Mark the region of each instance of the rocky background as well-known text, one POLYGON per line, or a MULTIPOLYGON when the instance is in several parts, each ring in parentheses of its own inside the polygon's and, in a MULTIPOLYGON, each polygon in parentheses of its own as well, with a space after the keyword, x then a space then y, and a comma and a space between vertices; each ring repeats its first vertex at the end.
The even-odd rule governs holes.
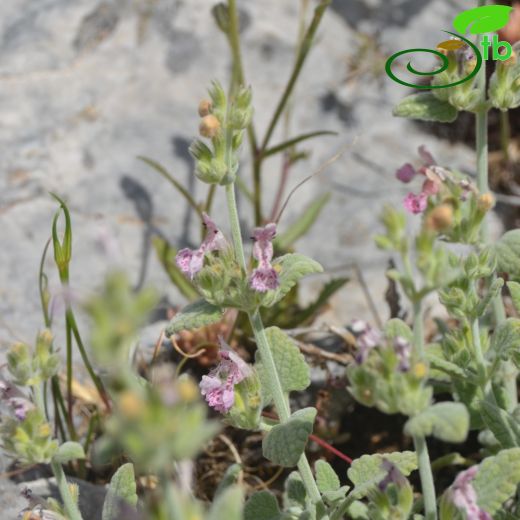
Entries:
MULTIPOLYGON (((165 306, 184 303, 150 249, 150 236, 157 231, 177 246, 193 244, 197 239, 196 221, 186 204, 163 178, 135 158, 143 154, 163 164, 201 200, 207 188, 195 180, 188 147, 198 130, 197 105, 212 78, 227 83, 230 66, 228 46, 209 13, 214 1, 192 0, 2 0, 0 8, 0 362, 8 345, 17 340, 31 341, 42 324, 38 290, 38 270, 41 254, 50 232, 56 204, 48 192, 55 192, 68 202, 73 220, 72 298, 79 302, 98 289, 106 272, 115 262, 126 270, 136 286, 148 283, 160 289, 165 306)), ((339 136, 318 138, 302 146, 312 152, 308 161, 300 163, 290 172, 289 189, 341 150, 345 152, 326 171, 303 186, 290 203, 279 228, 284 229, 315 197, 330 191, 331 200, 310 233, 298 243, 299 250, 319 260, 328 272, 307 282, 302 297, 309 298, 330 275, 353 275, 353 266, 359 265, 377 307, 385 318, 388 311, 384 300, 386 255, 376 249, 371 238, 379 229, 378 216, 384 203, 400 204, 407 190, 393 178, 396 167, 417 159, 416 148, 425 143, 441 163, 473 173, 476 164, 470 147, 440 139, 409 122, 391 117, 392 106, 408 92, 384 75, 385 58, 398 50, 419 46, 432 48, 442 37, 441 29, 449 29, 455 13, 468 7, 464 0, 335 0, 325 16, 293 98, 292 135, 317 130, 335 130, 339 136)), ((263 134, 290 73, 295 53, 300 0, 238 0, 241 16, 243 56, 246 78, 253 87, 257 133, 263 134)), ((353 279, 334 299, 326 321, 344 324, 356 317, 371 318, 360 283, 353 279)), ((264 164, 264 212, 269 214, 281 169, 279 157, 264 164)), ((8 515, 20 509, 12 484, 3 481, 0 491, 8 515)), ((51 290, 59 307, 60 288, 51 253, 45 265, 51 290)), ((252 226, 252 210, 243 196, 240 203, 244 231, 252 226)), ((218 222, 227 222, 223 199, 218 196, 212 217, 218 222)), ((158 321, 148 330, 144 346, 152 344, 164 322, 158 321)), ((251 171, 245 147, 241 175, 250 186, 251 171)), ((283 138, 277 133, 271 144, 283 138)))

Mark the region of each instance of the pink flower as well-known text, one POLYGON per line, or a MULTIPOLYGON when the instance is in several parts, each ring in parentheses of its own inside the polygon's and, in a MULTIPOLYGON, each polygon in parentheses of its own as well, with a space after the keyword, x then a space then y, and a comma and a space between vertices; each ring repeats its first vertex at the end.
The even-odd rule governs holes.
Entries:
POLYGON ((176 256, 176 264, 183 273, 191 279, 202 269, 206 253, 218 250, 224 250, 227 246, 227 242, 224 236, 207 214, 203 212, 203 223, 207 231, 206 235, 200 247, 195 250, 185 248, 179 251, 176 256))
POLYGON ((350 326, 350 329, 356 338, 357 351, 355 358, 357 363, 361 364, 365 362, 371 350, 380 344, 382 339, 382 335, 380 331, 372 327, 366 322, 359 319, 355 319, 350 326))
POLYGON ((477 502, 477 494, 471 483, 475 477, 479 469, 477 465, 470 467, 469 469, 458 474, 451 488, 451 499, 455 505, 466 513, 466 520, 493 520, 490 514, 478 507, 477 502))
POLYGON ((265 292, 269 290, 275 290, 279 285, 279 277, 277 272, 273 267, 263 268, 259 268, 254 269, 250 280, 250 284, 253 289, 258 292, 265 292))
POLYGON ((207 375, 203 376, 200 385, 201 392, 210 406, 221 413, 227 413, 232 407, 234 403, 234 386, 252 374, 252 370, 247 363, 230 348, 220 336, 219 340, 221 348, 220 352, 221 360, 220 364, 207 375))
POLYGON ((424 193, 420 193, 418 196, 412 193, 408 193, 403 202, 403 204, 406 210, 413 214, 418 214, 424 212, 427 206, 427 201, 428 195, 424 193))
POLYGON ((418 151, 420 157, 423 163, 423 167, 421 169, 436 165, 437 164, 431 153, 429 152, 425 146, 426 145, 423 145, 419 146, 418 151))
POLYGON ((432 155, 426 148, 423 144, 418 149, 418 153, 420 157, 422 162, 421 166, 416 170, 411 163, 407 163, 400 167, 396 172, 396 178, 404 183, 408 183, 418 174, 426 175, 428 169, 436 165, 436 162, 432 155))
POLYGON ((419 173, 415 169, 410 163, 406 163, 396 171, 396 178, 404 183, 408 183, 419 173))
POLYGON ((430 179, 426 179, 423 184, 421 193, 426 195, 428 196, 432 196, 436 195, 439 191, 440 187, 440 183, 430 179))
POLYGON ((394 350, 399 360, 399 371, 405 372, 409 370, 410 366, 410 361, 412 349, 410 342, 401 336, 397 336, 394 340, 393 345, 394 350))
POLYGON ((14 385, 11 382, 0 379, 0 399, 5 401, 7 405, 11 408, 17 420, 21 421, 25 420, 28 411, 35 408, 34 404, 26 398, 26 396, 14 385))
POLYGON ((271 261, 274 253, 272 242, 276 234, 276 224, 270 223, 263 228, 254 228, 252 238, 255 242, 253 248, 253 256, 258 262, 257 268, 253 270, 250 280, 250 285, 256 292, 264 292, 275 289, 280 285, 278 274, 271 264, 271 261))

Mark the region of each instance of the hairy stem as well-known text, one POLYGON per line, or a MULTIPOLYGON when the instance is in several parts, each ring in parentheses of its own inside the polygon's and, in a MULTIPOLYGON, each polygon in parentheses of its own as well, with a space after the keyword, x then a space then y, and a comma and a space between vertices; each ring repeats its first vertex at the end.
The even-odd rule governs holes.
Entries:
POLYGON ((51 461, 50 465, 56 480, 66 513, 69 520, 82 520, 82 516, 77 505, 71 495, 63 468, 59 462, 51 461))
MULTIPOLYGON (((478 76, 477 83, 481 96, 481 107, 476 116, 476 142, 477 164, 477 185, 480 193, 487 193, 489 189, 488 148, 488 108, 486 104, 486 62, 485 60, 478 76)), ((514 409, 518 403, 518 397, 517 380, 518 372, 510 360, 504 363, 504 370, 508 375, 504 384, 508 397, 509 405, 510 409, 514 409)), ((492 309, 496 326, 506 319, 506 314, 501 294, 499 294, 492 300, 492 309)), ((484 218, 481 225, 481 240, 485 243, 489 243, 489 236, 487 222, 484 218)), ((478 46, 481 47, 483 35, 479 35, 478 40, 478 46)), ((483 6, 486 4, 486 0, 479 0, 478 5, 483 6)))
MULTIPOLYGON (((287 421, 291 414, 288 401, 283 391, 276 366, 260 315, 259 311, 257 311, 248 314, 257 345, 267 369, 266 371, 269 375, 269 384, 277 412, 281 422, 287 421)), ((238 215, 235 199, 235 193, 234 182, 226 186, 227 201, 232 237, 237 260, 246 272, 246 264, 238 215)), ((317 503, 321 501, 321 497, 305 454, 303 454, 298 463, 298 468, 307 491, 313 502, 317 503)))
MULTIPOLYGON (((426 441, 424 436, 417 435, 412 437, 417 455, 421 485, 423 495, 425 515, 425 520, 437 520, 436 496, 430 460, 426 441)), ((414 346, 420 358, 424 358, 424 343, 423 320, 422 306, 420 301, 416 301, 413 306, 414 320, 413 319, 414 326, 413 330, 414 340, 414 346)))
POLYGON ((436 498, 432 470, 426 441, 424 436, 414 436, 413 439, 418 461, 421 484, 423 495, 425 515, 425 520, 437 520, 437 515, 436 498))

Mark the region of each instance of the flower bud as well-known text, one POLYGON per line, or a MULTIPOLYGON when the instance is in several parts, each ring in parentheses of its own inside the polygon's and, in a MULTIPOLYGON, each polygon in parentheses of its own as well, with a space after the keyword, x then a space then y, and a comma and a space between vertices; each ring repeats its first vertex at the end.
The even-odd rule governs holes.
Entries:
POLYGON ((484 193, 479 196, 477 203, 478 209, 482 211, 486 212, 493 208, 495 203, 495 199, 491 193, 484 193))
POLYGON ((210 114, 211 114, 212 108, 212 104, 211 100, 205 99, 204 99, 200 101, 198 108, 198 112, 200 116, 200 117, 204 117, 210 114))
POLYGON ((453 221, 453 210, 450 204, 441 204, 432 210, 427 216, 425 224, 427 229, 435 231, 441 231, 446 229, 450 227, 453 221))
POLYGON ((204 137, 210 138, 214 138, 219 132, 221 127, 219 120, 214 115, 210 114, 203 117, 200 124, 199 129, 200 134, 204 137))

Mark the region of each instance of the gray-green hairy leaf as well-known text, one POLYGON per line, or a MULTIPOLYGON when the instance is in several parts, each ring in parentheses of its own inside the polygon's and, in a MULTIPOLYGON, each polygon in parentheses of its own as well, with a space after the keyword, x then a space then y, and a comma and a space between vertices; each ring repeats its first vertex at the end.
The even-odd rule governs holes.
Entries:
POLYGON ((408 420, 404 428, 405 433, 412 436, 423 436, 432 435, 437 438, 446 442, 452 442, 457 443, 462 442, 466 439, 469 428, 469 414, 466 408, 462 403, 447 402, 432 405, 417 415, 408 420))
POLYGON ((296 465, 304 451, 310 434, 312 433, 314 420, 316 415, 316 408, 308 407, 293 413, 287 421, 272 428, 264 438, 262 446, 264 456, 269 460, 276 464, 286 467, 292 467, 296 465))
POLYGON ((235 463, 228 467, 222 479, 219 484, 215 493, 215 497, 218 496, 230 487, 236 483, 242 469, 241 464, 235 463))
POLYGON ((243 508, 243 491, 241 487, 237 485, 230 487, 217 497, 213 503, 206 520, 242 520, 243 516, 242 514, 243 508))
POLYGON ((486 458, 481 463, 477 474, 472 483, 477 495, 477 502, 479 506, 493 516, 502 509, 502 504, 515 493, 517 487, 520 481, 520 448, 513 448, 504 450, 495 456, 486 458))
POLYGON ((515 417, 499 407, 486 401, 481 401, 481 415, 487 427, 489 428, 503 448, 511 448, 520 446, 520 426, 515 417))
MULTIPOLYGON (((282 387, 285 393, 293 391, 301 391, 307 388, 310 383, 310 370, 303 356, 293 340, 277 327, 271 327, 265 330, 267 336, 278 374, 282 387)), ((264 406, 268 404, 272 401, 272 396, 269 389, 269 377, 263 364, 260 352, 257 350, 255 358, 256 362, 255 366, 261 382, 263 402, 264 406)))
POLYGON ((446 122, 452 122, 456 120, 458 115, 457 111, 452 105, 447 102, 439 100, 431 92, 410 95, 405 98, 394 108, 393 113, 394 116, 402 117, 427 121, 446 122))
POLYGON ((508 318, 497 327, 492 336, 490 349, 487 353, 487 357, 499 360, 505 360, 518 351, 520 346, 520 319, 512 318, 508 318))
POLYGON ((210 304, 203 300, 199 300, 188 305, 171 320, 165 331, 168 337, 183 330, 190 330, 200 328, 215 323, 219 322, 222 318, 224 311, 220 308, 210 304))
POLYGON ((365 455, 353 461, 347 473, 348 477, 353 483, 355 487, 348 498, 359 499, 363 497, 386 476, 386 471, 382 464, 384 458, 394 464, 404 476, 408 476, 413 470, 417 469, 417 458, 415 452, 406 451, 404 452, 395 452, 387 454, 383 454, 365 455))
POLYGON ((103 503, 102 520, 118 520, 121 516, 121 507, 126 504, 132 507, 136 506, 138 498, 137 496, 134 469, 132 463, 126 463, 119 468, 113 476, 110 482, 104 504, 103 503))
POLYGON ((498 272, 504 272, 509 274, 513 278, 520 278, 520 230, 512 230, 505 233, 498 241, 495 245, 495 250, 497 258, 497 268, 498 272))
POLYGON ((322 272, 323 268, 319 263, 301 254, 294 253, 284 255, 275 259, 272 264, 279 272, 279 279, 280 283, 278 288, 274 290, 266 292, 259 302, 263 306, 270 307, 282 299, 301 278, 308 275, 322 272))
POLYGON ((261 491, 252 495, 246 503, 244 510, 244 520, 280 520, 281 514, 276 497, 271 493, 267 491, 261 491))
POLYGON ((520 312, 520 283, 512 281, 508 281, 510 282, 507 282, 507 286, 510 292, 513 303, 517 312, 520 312))
POLYGON ((386 323, 384 331, 387 338, 391 340, 396 338, 401 337, 405 339, 410 342, 413 341, 413 334, 411 329, 405 322, 400 319, 395 318, 391 319, 386 323))
POLYGON ((330 464, 323 460, 318 460, 315 464, 316 481, 319 489, 322 494, 329 491, 337 491, 340 487, 340 481, 337 475, 334 470, 330 464))
POLYGON ((67 463, 73 460, 81 459, 85 459, 85 453, 82 445, 77 442, 68 441, 59 446, 58 450, 53 458, 57 462, 63 464, 67 463))

